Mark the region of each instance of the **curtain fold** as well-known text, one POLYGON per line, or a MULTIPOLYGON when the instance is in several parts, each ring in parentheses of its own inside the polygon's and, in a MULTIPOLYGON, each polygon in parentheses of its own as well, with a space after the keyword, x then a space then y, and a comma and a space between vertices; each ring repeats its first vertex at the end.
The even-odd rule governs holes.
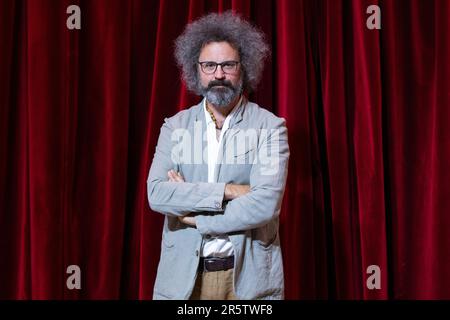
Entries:
POLYGON ((9 0, 0 2, 0 268, 0 299, 150 299, 159 258, 163 217, 151 211, 147 203, 146 179, 163 119, 200 101, 183 86, 173 55, 173 42, 188 23, 207 13, 234 9, 263 30, 272 49, 260 86, 249 98, 287 121, 291 154, 288 180, 283 203, 280 226, 287 299, 450 299, 450 238, 447 231, 450 225, 450 178, 447 166, 450 161, 450 69, 449 58, 450 2, 443 0, 373 0, 213 0, 156 1, 86 0, 9 0), (78 5, 81 9, 81 30, 67 30, 67 6, 78 5), (366 25, 368 5, 381 7, 381 30, 369 30, 366 25), (66 283, 70 264, 81 268, 81 290, 68 290, 66 283), (380 267, 381 289, 368 289, 369 266, 380 267))

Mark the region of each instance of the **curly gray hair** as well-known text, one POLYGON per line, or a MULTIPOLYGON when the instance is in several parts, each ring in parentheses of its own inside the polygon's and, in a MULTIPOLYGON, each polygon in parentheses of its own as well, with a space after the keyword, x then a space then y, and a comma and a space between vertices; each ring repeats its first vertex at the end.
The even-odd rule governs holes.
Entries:
POLYGON ((239 52, 241 65, 243 72, 243 84, 245 89, 249 91, 255 90, 260 80, 264 66, 264 61, 270 54, 270 50, 265 40, 264 34, 256 28, 236 14, 230 11, 221 14, 211 13, 187 25, 183 33, 175 40, 175 57, 178 65, 182 70, 182 77, 188 89, 200 95, 201 93, 201 87, 198 74, 197 62, 202 48, 209 43, 225 41, 235 48, 239 52))

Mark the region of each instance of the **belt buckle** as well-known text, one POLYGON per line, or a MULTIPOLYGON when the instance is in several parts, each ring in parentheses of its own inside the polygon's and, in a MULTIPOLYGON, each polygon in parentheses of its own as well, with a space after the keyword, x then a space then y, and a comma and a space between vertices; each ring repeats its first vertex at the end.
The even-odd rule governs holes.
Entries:
POLYGON ((208 265, 209 265, 221 260, 221 258, 211 257, 209 258, 204 258, 203 263, 203 268, 204 272, 209 272, 214 271, 216 270, 209 270, 208 265))

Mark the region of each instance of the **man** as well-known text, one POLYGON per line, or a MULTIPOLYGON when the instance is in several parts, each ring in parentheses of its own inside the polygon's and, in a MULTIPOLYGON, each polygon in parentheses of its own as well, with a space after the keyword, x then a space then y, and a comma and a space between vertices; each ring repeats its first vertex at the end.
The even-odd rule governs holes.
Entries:
POLYGON ((160 260, 154 291, 154 299, 283 299, 284 293, 283 266, 278 232, 279 216, 287 175, 289 151, 285 121, 246 99, 244 91, 254 90, 261 76, 265 59, 270 52, 261 32, 236 15, 228 12, 223 14, 210 14, 188 25, 184 32, 176 41, 175 55, 183 73, 183 79, 190 90, 204 97, 201 103, 166 119, 162 127, 148 178, 148 197, 151 210, 165 214, 160 260))

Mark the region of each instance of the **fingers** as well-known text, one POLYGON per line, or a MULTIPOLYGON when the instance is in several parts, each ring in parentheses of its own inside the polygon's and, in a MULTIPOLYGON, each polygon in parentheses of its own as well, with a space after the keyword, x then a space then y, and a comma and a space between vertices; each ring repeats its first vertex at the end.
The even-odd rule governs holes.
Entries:
POLYGON ((183 179, 182 175, 177 172, 173 170, 169 170, 168 173, 168 175, 169 181, 174 182, 184 182, 184 177, 183 179))
POLYGON ((194 226, 196 226, 195 217, 191 215, 186 215, 188 216, 178 217, 179 221, 187 225, 194 226))

